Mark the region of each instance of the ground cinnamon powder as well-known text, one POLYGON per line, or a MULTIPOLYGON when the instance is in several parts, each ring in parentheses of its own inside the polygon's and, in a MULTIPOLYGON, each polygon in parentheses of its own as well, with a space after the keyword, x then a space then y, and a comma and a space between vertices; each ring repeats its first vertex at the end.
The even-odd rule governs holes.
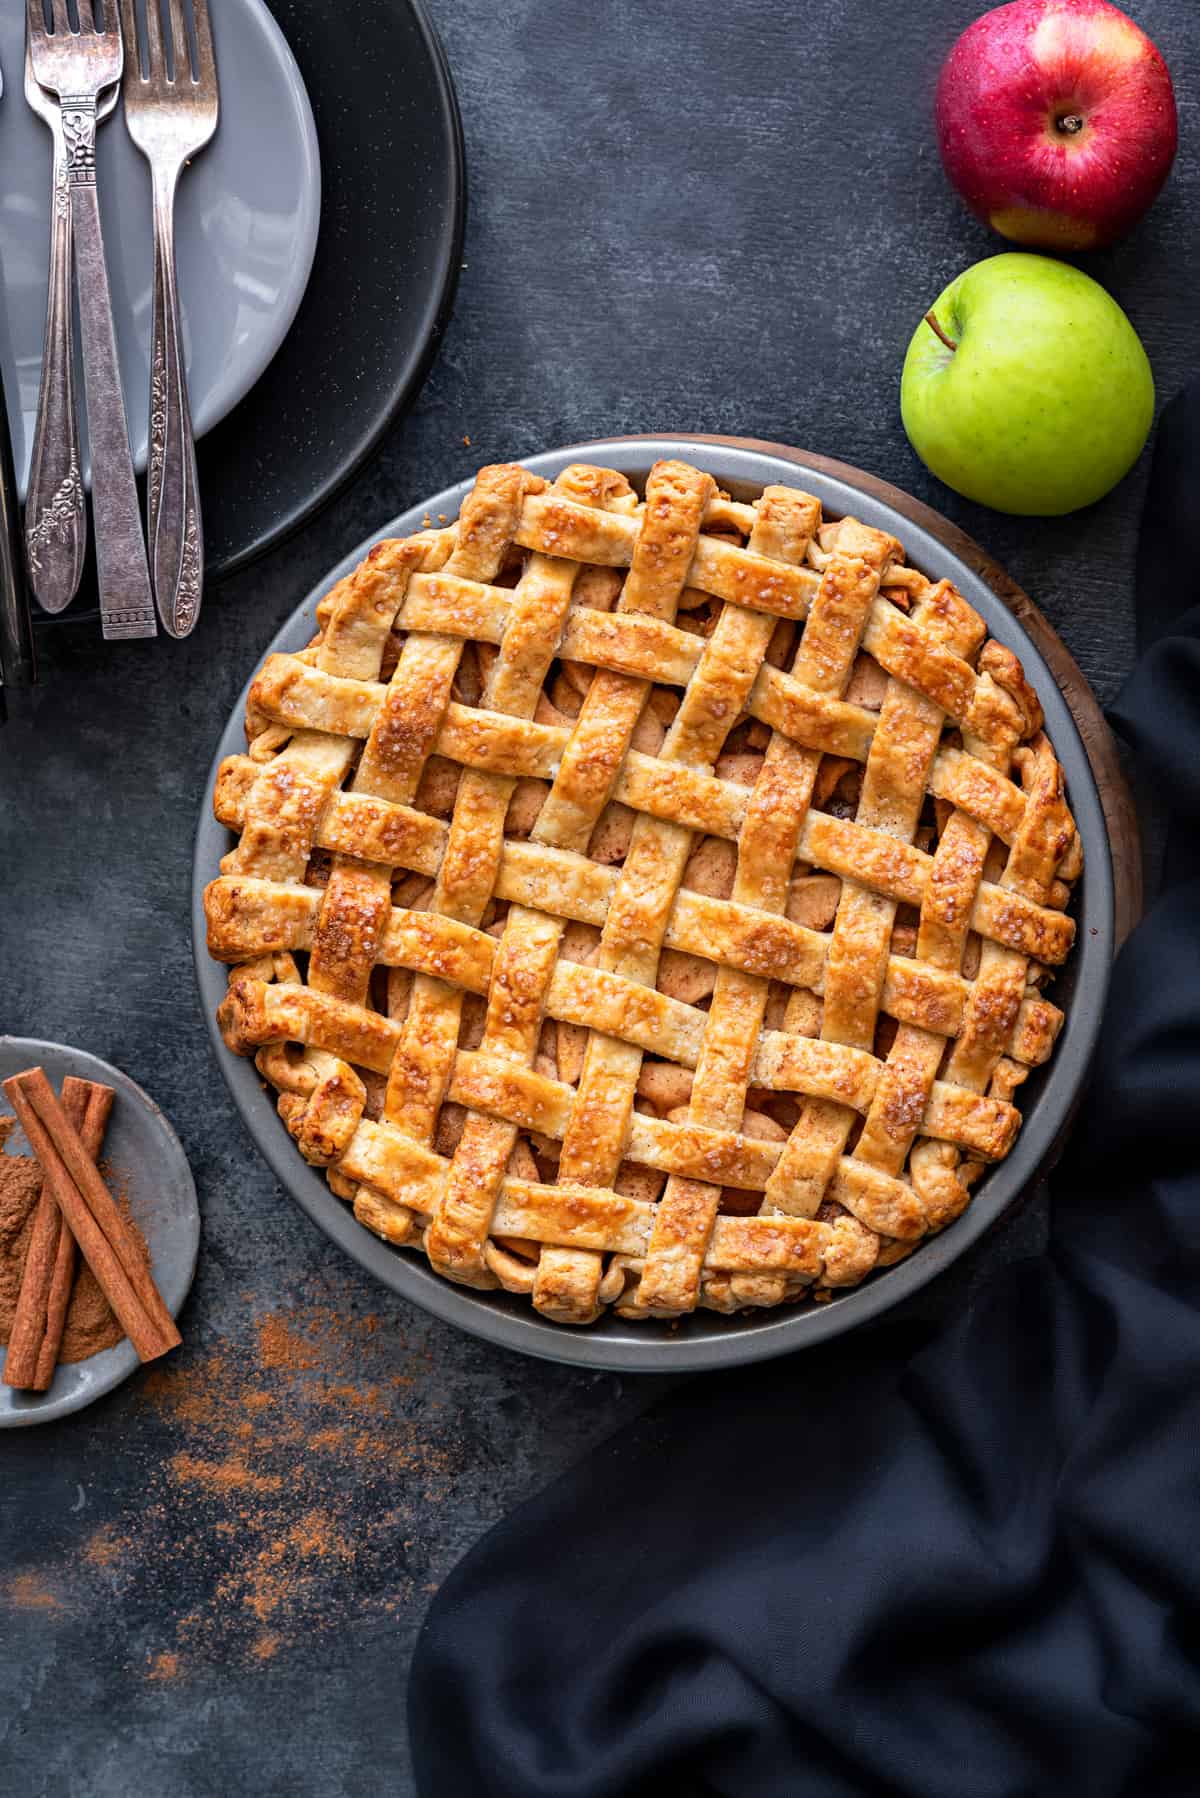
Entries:
POLYGON ((65 1607, 60 1596, 35 1573, 22 1573, 13 1577, 4 1589, 4 1596, 10 1606, 18 1610, 54 1613, 63 1611, 65 1607))
POLYGON ((467 1462, 479 1453, 439 1394, 440 1373, 431 1351, 408 1344, 398 1322, 331 1306, 323 1284, 317 1294, 296 1294, 287 1309, 261 1313, 235 1343, 188 1345, 171 1363, 151 1367, 141 1379, 137 1402, 157 1446, 140 1473, 135 1497, 104 1522, 82 1531, 67 1560, 29 1570, 29 1587, 7 1592, 0 1575, 0 1635, 5 1597, 30 1609, 44 1591, 80 1608, 102 1609, 115 1594, 149 1588, 179 1595, 178 1608, 166 1605, 150 1642, 140 1627, 129 1640, 130 1670, 155 1683, 182 1680, 206 1665, 264 1673, 291 1652, 310 1652, 313 1638, 371 1628, 424 1607, 434 1586, 436 1540, 428 1529, 429 1510, 451 1501, 467 1462))
MULTIPOLYGON (((0 1117, 0 1345, 8 1344, 41 1183, 41 1172, 35 1158, 2 1152, 16 1120, 0 1117)), ((59 1361, 74 1364, 122 1341, 124 1334, 91 1270, 80 1260, 69 1306, 59 1361)), ((142 1255, 150 1262, 145 1242, 130 1214, 127 1196, 117 1193, 117 1201, 142 1255)))

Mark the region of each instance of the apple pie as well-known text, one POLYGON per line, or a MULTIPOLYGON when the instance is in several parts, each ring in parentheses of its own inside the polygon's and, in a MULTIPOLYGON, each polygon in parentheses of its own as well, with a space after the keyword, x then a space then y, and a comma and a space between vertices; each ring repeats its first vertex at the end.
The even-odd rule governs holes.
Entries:
POLYGON ((485 467, 450 525, 379 544, 318 606, 318 634, 302 653, 269 655, 250 689, 246 752, 220 765, 214 811, 238 839, 205 894, 209 950, 232 967, 219 1021, 230 1051, 253 1056, 297 1145, 368 1231, 424 1253, 437 1273, 468 1286, 524 1294, 547 1319, 586 1325, 611 1307, 626 1318, 676 1318, 702 1306, 726 1313, 829 1295, 907 1256, 961 1214, 983 1169, 1007 1156, 1020 1126, 1016 1089, 1051 1054, 1063 1016, 1042 991, 1073 945, 1067 905, 1082 851, 1038 701, 1020 666, 953 586, 910 567, 896 538, 782 484, 737 502, 698 466, 665 460, 638 490, 613 469, 573 464, 550 483, 517 465, 485 467))

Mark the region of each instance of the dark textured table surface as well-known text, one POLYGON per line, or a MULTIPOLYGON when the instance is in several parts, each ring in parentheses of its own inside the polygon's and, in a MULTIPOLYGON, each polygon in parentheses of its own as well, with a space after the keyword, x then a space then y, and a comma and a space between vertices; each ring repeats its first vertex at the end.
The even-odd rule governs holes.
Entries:
MULTIPOLYGON (((3 1029, 80 1044, 122 1065, 174 1119, 197 1176, 205 1236, 181 1354, 65 1424, 5 1435, 0 1446, 0 1785, 32 1794, 412 1793, 402 1711, 409 1652, 430 1592, 488 1523, 651 1400, 662 1384, 559 1369, 489 1349, 403 1305, 344 1260, 292 1205, 262 1166, 233 1113, 196 1010, 188 922, 191 839, 214 741, 259 650, 322 571, 393 513, 489 461, 593 435, 652 429, 731 432, 789 441, 861 464, 922 497, 976 535, 1038 600, 1106 700, 1132 660, 1132 560, 1146 462, 1100 507, 1059 521, 1015 521, 958 500, 924 472, 908 448, 898 418, 898 371, 914 323, 953 274, 1002 246, 966 216, 942 177, 929 122, 939 56, 978 9, 976 0, 926 0, 903 26, 881 0, 730 0, 722 6, 432 0, 465 115, 470 194, 467 244, 455 315, 423 395, 376 460, 304 534, 210 596, 189 642, 106 646, 78 628, 55 633, 43 684, 0 735, 3 1029)), ((1127 242, 1085 264, 1117 293, 1147 345, 1163 401, 1192 373, 1200 331, 1200 294, 1183 272, 1200 209, 1194 70, 1200 25, 1188 0, 1142 0, 1135 8, 1180 82, 1182 151, 1166 194, 1127 242)), ((980 1246, 969 1267, 922 1296, 927 1311, 966 1299, 982 1268, 1037 1241, 1036 1205, 980 1246)))

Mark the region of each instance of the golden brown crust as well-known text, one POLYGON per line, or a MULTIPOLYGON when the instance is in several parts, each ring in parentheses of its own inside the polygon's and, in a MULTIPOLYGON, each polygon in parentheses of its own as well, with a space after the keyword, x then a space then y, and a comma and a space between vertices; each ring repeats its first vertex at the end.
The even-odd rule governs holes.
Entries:
POLYGON ((455 525, 382 544, 318 606, 319 637, 301 654, 268 656, 250 691, 247 753, 224 762, 214 792, 215 815, 241 837, 205 894, 210 952, 233 964, 219 1022, 231 1051, 254 1055, 302 1152, 377 1235, 424 1251, 447 1278, 528 1295, 545 1317, 586 1324, 612 1304, 625 1316, 676 1317, 700 1305, 730 1313, 857 1283, 960 1215, 979 1167, 1008 1154, 1021 1121, 1012 1100, 1027 1072, 1050 1056, 1062 1016, 1037 990, 1074 939, 1063 908, 1080 867, 1080 845, 1037 700, 1013 652, 993 641, 955 587, 909 569, 894 538, 854 520, 824 521, 815 498, 782 486, 740 505, 687 463, 653 468, 641 499, 618 472, 573 465, 550 486, 515 464, 483 469, 455 525))

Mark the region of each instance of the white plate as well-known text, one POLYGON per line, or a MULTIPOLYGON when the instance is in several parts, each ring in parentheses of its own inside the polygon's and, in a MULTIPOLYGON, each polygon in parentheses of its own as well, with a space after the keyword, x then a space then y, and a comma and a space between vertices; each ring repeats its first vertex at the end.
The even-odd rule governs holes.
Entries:
MULTIPOLYGON (((177 201, 177 252, 194 425, 197 435, 214 425, 247 393, 277 351, 300 305, 315 251, 320 211, 320 168, 316 134, 308 98, 290 49, 262 0, 210 0, 222 113, 216 137, 182 178, 177 201)), ((16 0, 0 0, 0 63, 5 81, 0 117, 0 358, 21 494, 26 486, 39 384, 47 284, 51 142, 49 130, 29 109, 23 96, 25 8, 16 0)), ((139 470, 146 462, 152 257, 149 168, 129 140, 120 106, 98 137, 99 188, 131 443, 139 470)))

